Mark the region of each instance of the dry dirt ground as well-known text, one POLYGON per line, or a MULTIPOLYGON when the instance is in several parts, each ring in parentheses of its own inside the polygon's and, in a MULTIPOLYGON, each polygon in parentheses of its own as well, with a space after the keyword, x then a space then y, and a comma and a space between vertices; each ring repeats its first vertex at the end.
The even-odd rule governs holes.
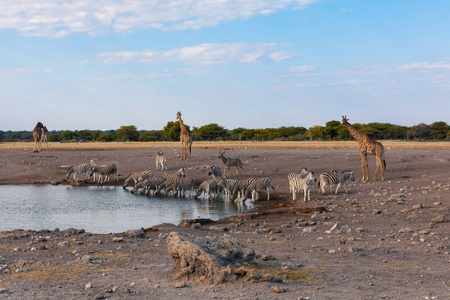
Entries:
MULTIPOLYGON (((0 298, 23 299, 391 299, 450 299, 450 276, 449 267, 450 143, 422 144, 385 142, 387 168, 384 180, 362 182, 360 157, 355 143, 260 143, 256 144, 194 143, 192 162, 180 162, 178 144, 159 143, 110 145, 104 144, 59 144, 39 153, 33 153, 31 144, 0 144, 0 184, 68 184, 62 167, 86 162, 93 157, 100 164, 117 164, 121 182, 131 172, 155 168, 154 159, 157 152, 162 150, 168 158, 169 172, 185 166, 186 176, 201 180, 207 179, 208 165, 223 166, 217 155, 219 149, 227 149, 226 156, 241 158, 245 165, 246 176, 240 174, 235 178, 269 176, 276 189, 269 200, 258 201, 257 208, 249 213, 204 225, 197 224, 187 227, 165 224, 155 226, 159 231, 148 232, 143 239, 124 234, 90 234, 81 229, 51 228, 40 231, 18 230, 0 233, 0 298), (178 276, 167 250, 165 238, 173 231, 199 236, 226 236, 237 240, 257 252, 252 268, 283 278, 283 282, 251 282, 235 281, 213 286, 187 280, 178 276), (313 188, 310 202, 292 201, 286 176, 292 171, 298 172, 304 166, 318 174, 335 169, 339 171, 350 169, 355 171, 357 182, 347 184, 349 194, 321 195, 313 188)), ((369 169, 372 177, 375 169, 375 157, 369 157, 369 169)))

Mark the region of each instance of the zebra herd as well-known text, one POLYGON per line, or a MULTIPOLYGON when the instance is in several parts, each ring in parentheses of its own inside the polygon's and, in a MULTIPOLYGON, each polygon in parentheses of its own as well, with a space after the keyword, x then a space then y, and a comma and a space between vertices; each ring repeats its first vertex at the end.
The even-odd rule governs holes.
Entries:
MULTIPOLYGON (((163 171, 167 170, 167 162, 163 153, 159 151, 155 159, 156 167, 156 171, 150 170, 139 171, 131 174, 124 180, 123 189, 131 186, 131 193, 149 196, 166 197, 191 197, 195 199, 201 197, 208 200, 213 199, 222 199, 228 201, 242 201, 251 197, 252 202, 260 199, 260 191, 267 194, 266 200, 270 200, 270 191, 275 189, 269 177, 252 177, 240 180, 225 177, 219 167, 211 166, 208 173, 209 178, 196 185, 195 179, 186 177, 184 167, 172 173, 163 171), (156 176, 157 171, 164 172, 160 175, 156 176)), ((339 174, 335 169, 329 173, 321 173, 318 177, 305 167, 298 173, 290 173, 288 177, 289 189, 295 202, 299 193, 303 192, 304 203, 310 200, 311 187, 318 181, 318 193, 327 194, 325 189, 328 185, 332 194, 333 185, 336 185, 335 195, 341 186, 347 194, 348 192, 345 182, 349 179, 355 181, 354 173, 350 170, 343 171, 339 174)), ((77 176, 84 173, 87 181, 93 176, 93 182, 101 185, 110 180, 112 175, 118 183, 117 165, 97 165, 95 161, 91 159, 89 164, 81 164, 67 168, 66 176, 67 180, 72 176, 73 180, 77 180, 77 176)))

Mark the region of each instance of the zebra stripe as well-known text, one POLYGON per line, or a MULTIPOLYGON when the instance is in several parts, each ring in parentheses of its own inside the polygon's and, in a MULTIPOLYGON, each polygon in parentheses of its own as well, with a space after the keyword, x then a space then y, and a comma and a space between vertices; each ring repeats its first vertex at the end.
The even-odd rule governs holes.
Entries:
POLYGON ((242 180, 240 180, 233 190, 231 200, 237 199, 235 197, 239 198, 240 200, 244 200, 245 194, 245 192, 249 186, 253 181, 257 179, 258 178, 253 177, 242 180))
POLYGON ((267 200, 271 199, 270 198, 270 188, 272 188, 275 192, 275 189, 271 183, 270 178, 266 177, 262 177, 264 178, 257 178, 250 183, 247 188, 245 192, 246 197, 251 191, 252 195, 252 201, 259 200, 259 196, 261 191, 266 191, 267 195, 267 200))
POLYGON ((179 182, 177 186, 177 190, 179 198, 180 197, 186 197, 186 191, 189 191, 189 196, 191 196, 193 189, 194 191, 195 182, 193 178, 188 178, 182 177, 179 182))
POLYGON ((303 167, 299 174, 298 173, 292 172, 288 174, 288 179, 290 190, 291 194, 292 192, 292 182, 293 178, 299 177, 300 178, 305 178, 309 173, 309 172, 306 167, 303 167))
POLYGON ((348 194, 348 191, 345 184, 345 181, 349 179, 355 182, 354 172, 350 170, 345 170, 338 174, 337 171, 333 171, 333 176, 326 176, 330 174, 324 173, 320 174, 319 187, 324 195, 325 193, 325 187, 328 183, 330 186, 330 191, 332 194, 332 188, 333 184, 337 184, 336 190, 335 193, 337 196, 339 187, 341 186, 343 187, 346 194, 348 194), (327 174, 322 177, 323 174, 327 174))
POLYGON ((338 173, 336 170, 332 170, 331 173, 321 173, 319 176, 318 184, 319 190, 319 192, 322 192, 322 194, 326 194, 325 187, 328 185, 330 185, 330 193, 332 193, 333 185, 338 183, 338 173))
POLYGON ((113 165, 105 166, 91 166, 90 169, 90 175, 92 175, 97 174, 98 178, 97 183, 99 184, 103 184, 103 182, 109 181, 110 175, 114 175, 115 177, 115 181, 118 181, 117 168, 115 164, 111 164, 113 165))
POLYGON ((159 151, 158 154, 155 159, 156 166, 156 170, 161 170, 161 171, 165 169, 167 170, 167 161, 162 151, 159 151))
POLYGON ((208 175, 212 177, 213 178, 221 178, 222 176, 222 172, 220 168, 215 166, 211 166, 210 171, 209 170, 208 175))
POLYGON ((305 202, 310 201, 310 194, 311 186, 314 184, 312 183, 317 181, 317 180, 314 174, 314 172, 310 172, 307 176, 306 178, 301 178, 297 177, 293 178, 292 187, 293 200, 295 201, 296 199, 296 194, 301 190, 303 190, 304 194, 304 200, 305 202))
POLYGON ((74 180, 76 181, 77 174, 86 173, 86 179, 89 179, 90 177, 89 166, 86 164, 80 164, 78 165, 72 166, 67 169, 66 172, 67 174, 66 179, 69 179, 70 175, 72 175, 74 180))
MULTIPOLYGON (((201 183, 199 187, 196 190, 194 195, 194 199, 197 199, 201 194, 205 194, 206 192, 206 199, 210 201, 211 197, 216 198, 217 198, 218 184, 218 180, 214 179, 210 179, 201 183)), ((201 198, 205 198, 204 196, 201 198)))
POLYGON ((153 175, 152 171, 148 170, 143 170, 145 171, 141 171, 133 173, 125 179, 124 183, 123 184, 123 189, 127 188, 126 187, 131 185, 131 182, 133 182, 135 186, 139 181, 153 177, 153 175))

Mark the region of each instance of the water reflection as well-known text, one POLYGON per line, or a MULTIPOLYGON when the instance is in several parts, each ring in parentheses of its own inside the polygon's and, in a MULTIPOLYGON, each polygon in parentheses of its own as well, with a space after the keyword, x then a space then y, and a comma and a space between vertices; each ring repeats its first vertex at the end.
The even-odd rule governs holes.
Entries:
POLYGON ((186 219, 205 218, 216 220, 244 212, 249 208, 244 204, 228 203, 222 200, 211 201, 184 199, 152 198, 134 195, 120 188, 110 187, 85 187, 34 185, 2 185, 0 189, 0 230, 11 230, 20 228, 34 230, 59 228, 63 230, 67 228, 83 228, 88 232, 99 233, 122 232, 126 230, 152 226, 163 223, 177 224, 186 219))

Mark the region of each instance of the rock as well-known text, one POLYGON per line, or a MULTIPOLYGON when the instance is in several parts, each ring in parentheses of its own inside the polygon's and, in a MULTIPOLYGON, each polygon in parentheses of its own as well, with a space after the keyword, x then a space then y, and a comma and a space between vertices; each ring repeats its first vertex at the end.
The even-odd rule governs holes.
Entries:
POLYGON ((271 287, 272 292, 277 293, 285 293, 286 291, 286 289, 282 287, 273 286, 272 289, 271 287))
POLYGON ((90 283, 85 284, 85 289, 88 290, 86 289, 91 289, 92 287, 92 282, 88 282, 90 283))
POLYGON ((273 281, 279 279, 269 275, 264 275, 257 271, 241 266, 245 263, 251 262, 255 257, 254 251, 239 242, 223 237, 190 237, 181 233, 171 232, 167 239, 167 246, 170 256, 173 260, 180 275, 192 279, 213 284, 218 284, 242 278, 247 281, 273 281))
POLYGON ((138 230, 129 230, 125 232, 126 235, 133 238, 144 238, 146 237, 146 233, 141 229, 136 229, 138 230))
POLYGON ((184 282, 178 282, 173 286, 176 288, 186 288, 187 286, 188 285, 184 282))
POLYGON ((115 242, 123 242, 123 237, 113 237, 112 241, 115 242))
POLYGON ((445 221, 445 216, 443 215, 438 215, 434 217, 433 218, 431 221, 433 223, 444 223, 445 221))
POLYGON ((17 247, 13 249, 14 252, 18 252, 23 250, 22 249, 21 247, 17 247))

